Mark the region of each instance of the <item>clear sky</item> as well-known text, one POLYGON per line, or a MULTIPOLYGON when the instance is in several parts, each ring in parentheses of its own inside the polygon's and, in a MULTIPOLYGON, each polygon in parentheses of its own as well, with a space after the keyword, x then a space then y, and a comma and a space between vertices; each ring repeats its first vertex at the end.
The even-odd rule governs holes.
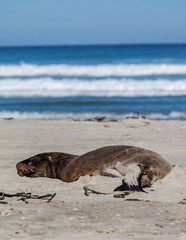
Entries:
POLYGON ((23 45, 49 45, 72 44, 127 43, 186 43, 186 0, 0 0, 0 46, 23 45))

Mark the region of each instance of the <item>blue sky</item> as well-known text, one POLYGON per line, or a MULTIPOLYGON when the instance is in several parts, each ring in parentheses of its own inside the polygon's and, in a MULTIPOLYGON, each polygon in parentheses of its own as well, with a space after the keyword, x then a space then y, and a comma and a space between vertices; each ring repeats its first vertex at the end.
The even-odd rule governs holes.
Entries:
POLYGON ((105 43, 109 44, 118 43, 180 43, 178 42, 186 43, 186 0, 95 0, 0 0, 0 46, 23 45, 47 45, 70 44, 94 44, 105 43))

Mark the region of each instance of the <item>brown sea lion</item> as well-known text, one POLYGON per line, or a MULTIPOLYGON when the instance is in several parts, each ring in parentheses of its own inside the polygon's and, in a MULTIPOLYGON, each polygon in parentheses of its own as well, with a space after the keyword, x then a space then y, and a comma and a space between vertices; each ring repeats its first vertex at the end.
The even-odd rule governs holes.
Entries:
POLYGON ((162 178, 170 172, 173 166, 169 163, 158 154, 152 151, 132 146, 119 145, 117 146, 108 146, 86 153, 80 156, 69 154, 52 152, 39 154, 20 162, 16 165, 18 174, 21 176, 34 177, 41 177, 58 178, 65 182, 72 182, 78 180, 80 176, 91 175, 89 176, 98 175, 107 175, 113 176, 113 172, 119 174, 123 177, 123 184, 115 190, 131 189, 136 190, 143 190, 142 187, 149 186, 155 181, 162 178))

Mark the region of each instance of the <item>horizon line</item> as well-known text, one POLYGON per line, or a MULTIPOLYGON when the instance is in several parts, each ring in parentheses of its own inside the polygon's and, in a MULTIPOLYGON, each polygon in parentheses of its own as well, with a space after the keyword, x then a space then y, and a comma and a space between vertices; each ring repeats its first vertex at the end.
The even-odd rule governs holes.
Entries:
POLYGON ((28 47, 32 48, 36 47, 87 47, 91 47, 98 46, 96 47, 107 46, 128 46, 145 45, 180 45, 186 45, 186 42, 179 42, 169 43, 167 42, 151 43, 146 42, 148 43, 143 42, 145 43, 87 43, 69 44, 27 44, 9 45, 0 45, 0 48, 24 48, 28 47))

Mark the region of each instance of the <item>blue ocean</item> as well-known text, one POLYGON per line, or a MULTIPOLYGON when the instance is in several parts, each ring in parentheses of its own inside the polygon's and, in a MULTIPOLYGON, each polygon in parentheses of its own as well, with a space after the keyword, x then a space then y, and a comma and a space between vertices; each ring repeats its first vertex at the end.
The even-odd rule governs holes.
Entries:
POLYGON ((104 116, 108 119, 123 119, 128 116, 132 116, 134 112, 138 112, 150 119, 161 119, 168 120, 173 119, 186 120, 186 44, 164 45, 102 45, 86 46, 22 47, 8 47, 0 48, 0 118, 35 119, 89 118, 100 116, 104 116))

